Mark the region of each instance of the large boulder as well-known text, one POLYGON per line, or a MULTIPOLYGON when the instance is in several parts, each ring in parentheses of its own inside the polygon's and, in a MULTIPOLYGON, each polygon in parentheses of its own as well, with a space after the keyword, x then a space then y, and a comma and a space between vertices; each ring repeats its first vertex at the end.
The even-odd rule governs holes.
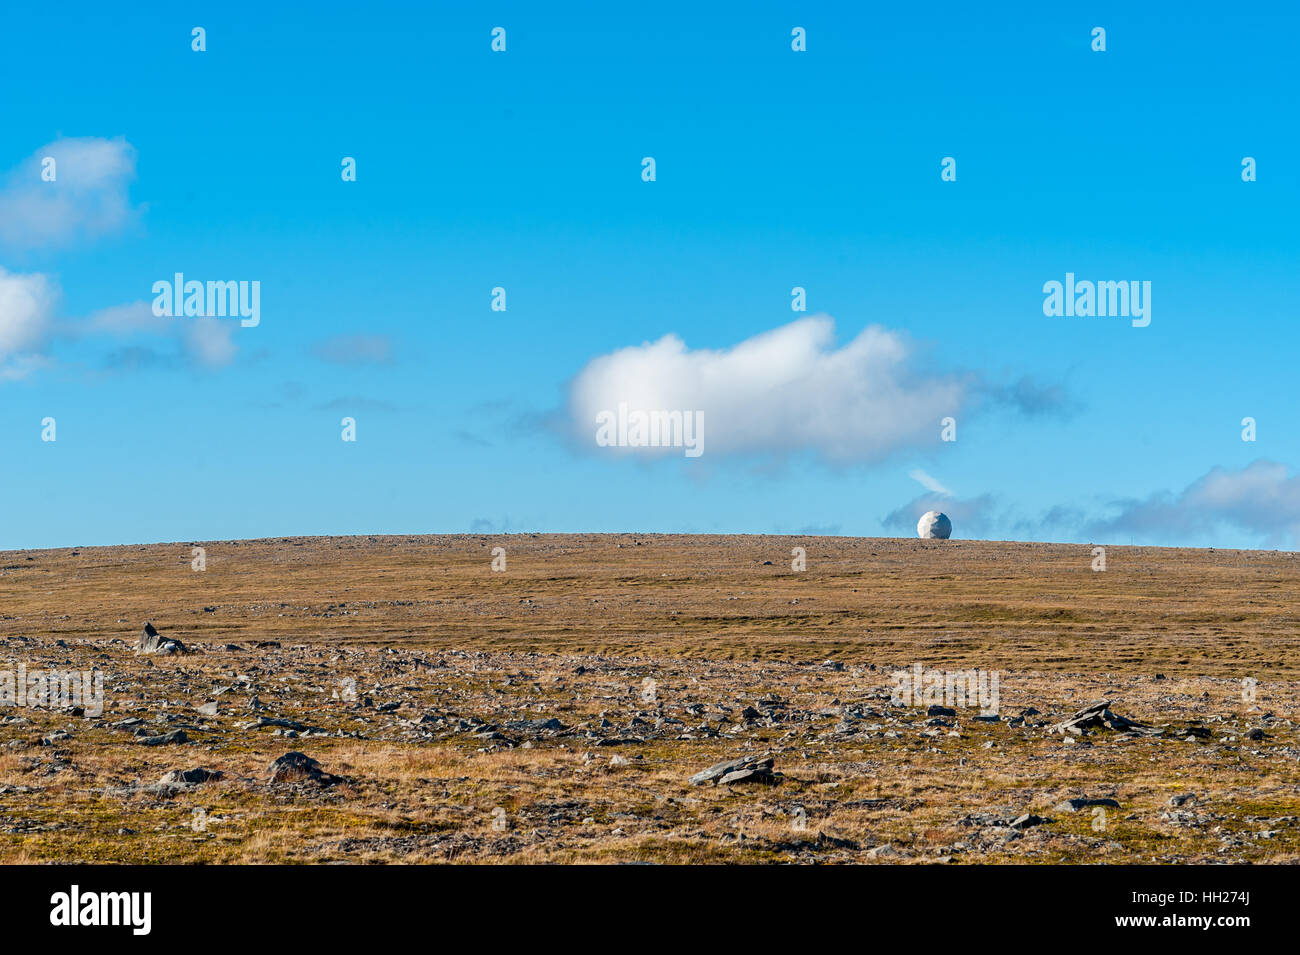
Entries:
POLYGON ((299 752, 293 751, 276 758, 268 767, 268 783, 275 784, 310 783, 325 787, 345 781, 344 777, 336 776, 323 771, 318 761, 299 752))
POLYGON ((186 652, 183 644, 178 640, 164 638, 150 622, 146 622, 143 630, 138 640, 136 648, 137 653, 153 654, 157 653, 170 654, 186 652))
POLYGON ((161 778, 161 784, 183 786, 196 785, 219 780, 223 777, 223 772, 211 770, 199 767, 186 770, 171 770, 161 778))
POLYGON ((774 758, 769 752, 759 755, 744 756, 718 763, 689 777, 688 782, 697 786, 711 783, 715 786, 721 784, 731 785, 750 782, 771 785, 779 783, 783 777, 778 773, 773 772, 774 758))

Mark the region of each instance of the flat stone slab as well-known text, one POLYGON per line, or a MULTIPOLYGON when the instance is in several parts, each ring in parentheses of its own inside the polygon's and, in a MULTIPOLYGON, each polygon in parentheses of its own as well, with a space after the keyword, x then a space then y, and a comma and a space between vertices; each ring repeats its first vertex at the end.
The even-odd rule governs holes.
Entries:
POLYGON ((688 781, 693 785, 703 785, 707 783, 720 784, 733 784, 745 782, 760 782, 769 784, 779 781, 779 775, 772 772, 774 757, 769 753, 758 755, 744 756, 718 763, 689 777, 688 781))

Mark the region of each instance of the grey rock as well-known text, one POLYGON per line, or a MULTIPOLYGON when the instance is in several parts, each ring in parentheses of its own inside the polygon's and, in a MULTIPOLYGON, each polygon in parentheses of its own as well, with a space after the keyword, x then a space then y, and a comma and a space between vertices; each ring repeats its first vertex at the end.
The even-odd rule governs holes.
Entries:
POLYGON ((769 752, 761 755, 744 756, 718 763, 689 777, 688 781, 693 785, 703 785, 710 782, 716 785, 720 783, 731 784, 750 782, 773 784, 780 781, 781 776, 772 772, 774 758, 769 752))
POLYGON ((1120 808, 1120 804, 1116 800, 1109 798, 1075 797, 1063 801, 1054 806, 1054 811, 1061 812, 1076 812, 1085 808, 1094 807, 1120 808))
POLYGON ((1021 830, 1035 826, 1051 822, 1051 819, 1027 813, 1018 817, 1010 822, 1010 828, 1017 830, 1021 830))
POLYGON ((195 785, 218 780, 223 777, 223 773, 202 768, 194 768, 187 770, 171 770, 161 778, 160 783, 164 785, 195 785))
POLYGON ((185 653, 186 649, 180 641, 163 637, 150 622, 146 622, 143 630, 137 642, 136 653, 153 654, 159 653, 166 654, 185 653))
POLYGON ((867 857, 872 859, 891 858, 901 858, 906 854, 888 843, 874 847, 866 852, 867 857))
POLYGON ((250 724, 245 724, 246 728, 256 729, 270 726, 301 732, 307 731, 311 729, 307 725, 297 721, 283 718, 263 717, 258 717, 257 720, 250 724))
POLYGON ((268 782, 272 784, 295 783, 302 782, 327 787, 345 781, 345 778, 324 772, 318 761, 299 752, 293 751, 276 758, 268 767, 268 782))
POLYGON ((1113 713, 1109 708, 1111 700, 1106 699, 1093 701, 1067 719, 1050 727, 1048 732, 1052 734, 1067 734, 1079 736, 1089 729, 1108 729, 1143 735, 1161 735, 1163 730, 1133 721, 1113 713))
POLYGON ((568 728, 561 721, 555 718, 547 719, 518 720, 505 723, 505 728, 519 732, 559 732, 568 728))
POLYGON ((183 730, 178 729, 165 734, 154 736, 147 736, 137 737, 136 741, 138 745, 153 746, 179 744, 188 743, 188 737, 183 730))

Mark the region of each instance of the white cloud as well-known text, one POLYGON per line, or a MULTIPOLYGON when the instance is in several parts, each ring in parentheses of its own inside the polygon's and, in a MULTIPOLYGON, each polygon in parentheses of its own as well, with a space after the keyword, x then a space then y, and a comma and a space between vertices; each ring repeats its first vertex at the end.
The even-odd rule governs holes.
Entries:
POLYGON ((52 329, 53 318, 59 295, 57 284, 43 274, 12 274, 0 267, 0 377, 9 378, 22 377, 38 363, 39 356, 52 329))
POLYGON ((917 468, 909 472, 909 476, 920 484, 933 494, 944 496, 951 496, 952 492, 937 480, 922 469, 917 468))
POLYGON ((616 410, 624 401, 631 410, 703 412, 706 454, 779 454, 807 451, 835 463, 879 460, 904 447, 938 443, 941 417, 957 413, 968 396, 969 382, 957 377, 918 373, 913 367, 908 345, 902 334, 872 325, 842 347, 835 346, 833 319, 821 315, 801 319, 722 350, 690 349, 676 334, 592 359, 571 382, 568 409, 572 427, 582 442, 594 444, 597 413, 616 410))
POLYGON ((19 246, 58 246, 80 238, 93 238, 120 230, 135 215, 127 193, 135 172, 135 149, 123 138, 109 139, 89 137, 60 139, 43 146, 4 177, 0 192, 0 241, 19 246), (55 159, 55 180, 47 182, 41 177, 46 156, 55 159))

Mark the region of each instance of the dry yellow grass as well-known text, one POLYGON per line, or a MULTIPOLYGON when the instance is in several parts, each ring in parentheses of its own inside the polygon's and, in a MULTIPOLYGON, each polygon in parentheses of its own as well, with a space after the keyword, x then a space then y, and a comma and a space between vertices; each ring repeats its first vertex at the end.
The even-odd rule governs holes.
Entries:
POLYGON ((100 720, 30 707, 0 714, 0 861, 282 862, 801 861, 1294 861, 1300 853, 1296 669, 1298 561, 1290 554, 1109 547, 1106 572, 1094 573, 1089 546, 832 538, 519 535, 507 537, 308 538, 0 553, 0 642, 6 666, 104 670, 108 698, 100 720), (888 706, 891 670, 916 664, 1000 672, 1002 721, 983 724, 965 713, 931 726, 924 711, 888 706), (1097 734, 1070 746, 1041 726, 1007 721, 1030 706, 1057 720, 1092 698, 1110 697, 1121 714, 1169 728, 1160 739, 1097 734), (719 759, 760 749, 775 752, 782 785, 694 788, 685 777, 719 759), (332 788, 267 786, 266 764, 297 748, 350 781, 332 788), (129 649, 145 619, 197 651, 180 657, 139 657, 129 649), (144 789, 168 770, 197 765, 225 772, 223 780, 172 794, 144 789), (118 722, 131 716, 157 732, 188 726, 189 744, 142 748, 118 722), (1094 813, 1055 814, 1054 804, 1076 794, 1116 799, 1099 829, 1094 813), (320 732, 289 739, 245 724, 260 714, 301 721, 320 732), (1012 835, 987 819, 1027 812, 1056 819, 1012 835), (563 732, 509 729, 511 721, 554 718, 563 732), (776 699, 780 718, 744 719, 742 709, 776 699), (191 571, 192 545, 206 548, 207 571, 191 571), (507 548, 507 571, 491 571, 492 547, 507 548), (217 718, 200 717, 193 708, 211 698, 221 705, 217 718), (845 735, 835 729, 853 710, 868 713, 845 735), (807 571, 790 569, 794 546, 807 549, 807 571), (354 680, 362 700, 337 698, 343 680, 354 680), (1260 680, 1256 699, 1242 700, 1242 678, 1260 680), (1170 795, 1195 794, 1185 810, 1168 806, 1170 795), (1246 729, 1263 726, 1266 739, 1247 742, 1246 729), (73 735, 40 745, 57 728, 73 735))

